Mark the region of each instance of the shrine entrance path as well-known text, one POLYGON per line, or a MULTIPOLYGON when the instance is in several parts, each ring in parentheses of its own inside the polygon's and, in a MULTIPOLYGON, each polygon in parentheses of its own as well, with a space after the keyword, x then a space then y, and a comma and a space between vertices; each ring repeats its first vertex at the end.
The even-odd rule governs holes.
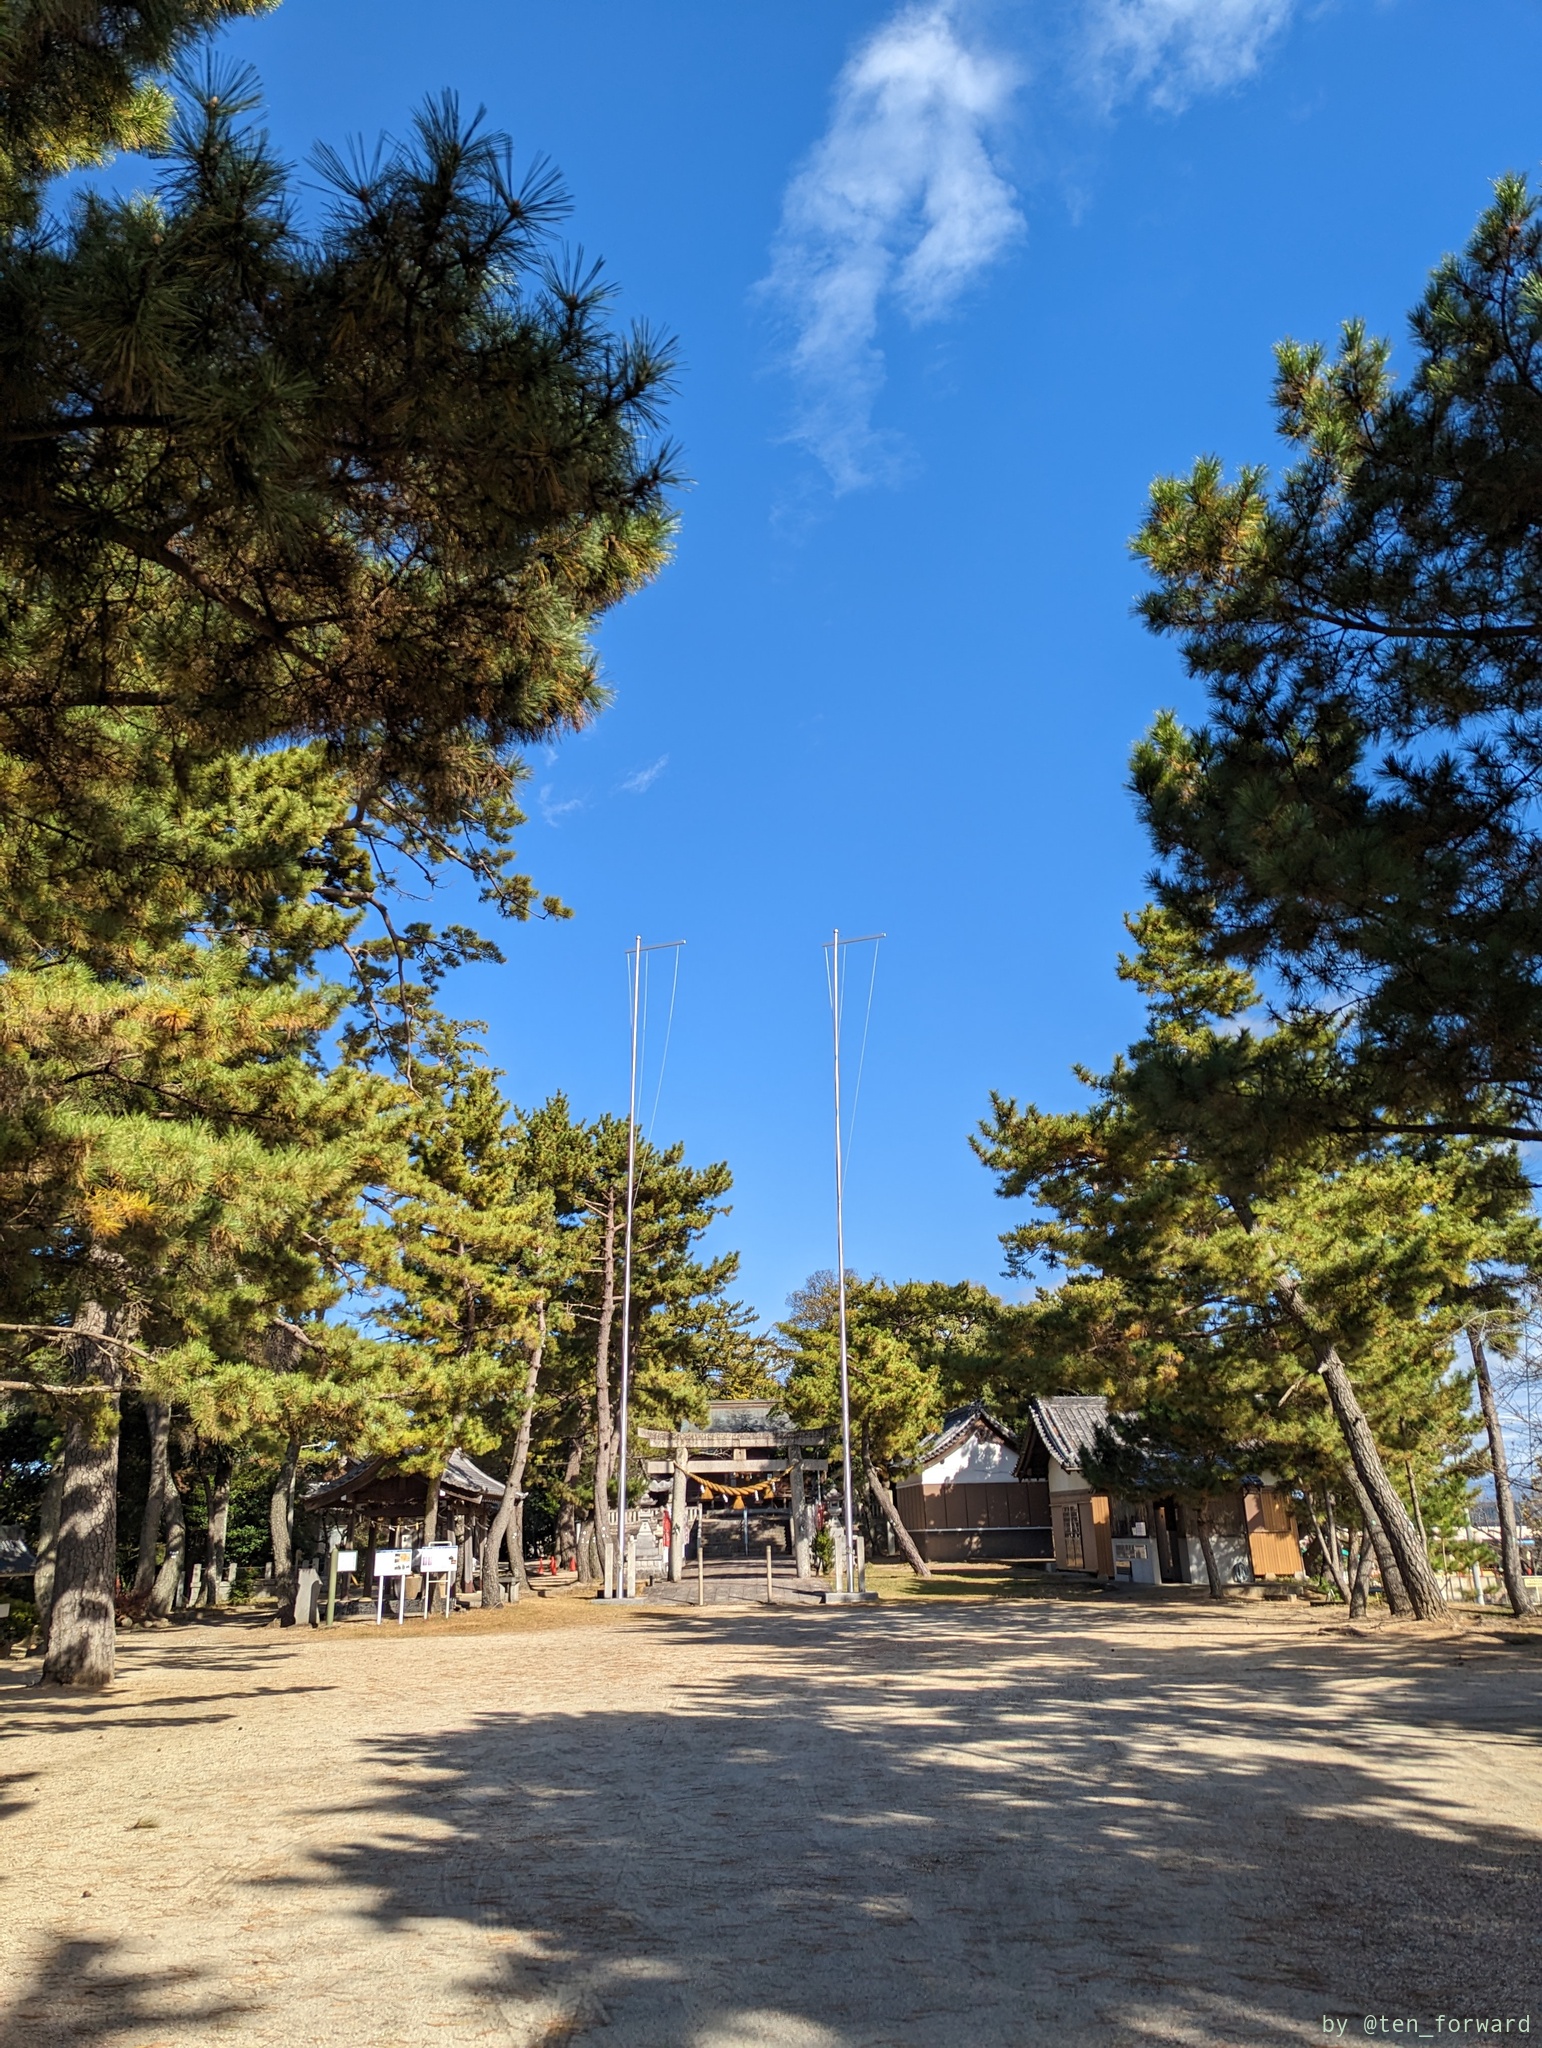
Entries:
MULTIPOLYGON (((696 1559, 686 1560, 681 1581, 671 1583, 665 1577, 654 1581, 643 1596, 650 1602, 677 1605, 715 1604, 768 1605, 764 1547, 757 1553, 704 1557, 699 1576, 696 1559)), ((826 1582, 821 1579, 799 1580, 794 1559, 774 1547, 772 1554, 772 1604, 821 1604, 826 1582)))
POLYGON ((436 1624, 279 1633, 230 1617, 125 1640, 120 1686, 94 1699, 28 1690, 26 1665, 0 1670, 8 1759, 0 2041, 12 2048, 424 2048, 485 2042, 519 2048, 1145 2048, 1165 2042, 1236 2048, 1325 2038, 1324 2016, 1411 2018, 1542 2016, 1541 1636, 1514 1628, 1352 1629, 1317 1610, 894 1599, 866 1610, 610 1608, 566 1597, 436 1624))

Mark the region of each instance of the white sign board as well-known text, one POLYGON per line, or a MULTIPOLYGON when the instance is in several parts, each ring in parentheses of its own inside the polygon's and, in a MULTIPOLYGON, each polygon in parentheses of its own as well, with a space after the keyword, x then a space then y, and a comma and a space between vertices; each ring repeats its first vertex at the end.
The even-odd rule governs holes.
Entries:
POLYGON ((377 1578, 405 1576, 413 1571, 412 1552, 410 1548, 398 1549, 378 1549, 374 1552, 373 1573, 377 1578))
POLYGON ((426 1575, 455 1572, 458 1562, 458 1547, 453 1543, 422 1546, 418 1554, 418 1570, 426 1575))
POLYGON ((339 1548, 337 1555, 337 1569, 341 1572, 352 1572, 357 1569, 358 1559, 358 1551, 339 1548))

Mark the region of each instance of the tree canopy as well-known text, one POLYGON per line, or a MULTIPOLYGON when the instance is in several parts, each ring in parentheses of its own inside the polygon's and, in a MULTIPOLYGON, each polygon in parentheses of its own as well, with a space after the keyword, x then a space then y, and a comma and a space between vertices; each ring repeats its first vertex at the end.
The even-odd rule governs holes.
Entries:
POLYGON ((1268 973, 1270 992, 1348 1019, 1319 1106, 1338 1125, 1421 1126, 1535 1136, 1542 1080, 1542 840, 1536 803, 1542 658, 1542 217, 1524 179, 1505 177, 1464 251, 1440 264, 1411 320, 1413 373, 1396 385, 1390 347, 1350 320, 1335 351, 1288 341, 1277 352, 1275 406, 1294 461, 1276 485, 1255 465, 1228 482, 1216 457, 1156 484, 1135 548, 1155 579, 1140 608, 1152 630, 1176 640, 1208 700, 1202 724, 1161 717, 1135 755, 1135 787, 1161 861, 1161 899, 1216 955, 1268 973))

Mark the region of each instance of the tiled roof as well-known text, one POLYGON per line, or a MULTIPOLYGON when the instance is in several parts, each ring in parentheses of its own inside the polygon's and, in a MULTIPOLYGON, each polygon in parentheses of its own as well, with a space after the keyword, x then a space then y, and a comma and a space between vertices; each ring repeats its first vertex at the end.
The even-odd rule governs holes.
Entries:
POLYGON ((1092 1450, 1097 1429, 1108 1422, 1107 1398, 1100 1396, 1060 1396, 1030 1400, 1030 1411, 1037 1430, 1049 1453, 1068 1472, 1078 1471, 1083 1453, 1092 1450))
POLYGON ((916 1455, 916 1466, 929 1465, 946 1455, 980 1426, 1015 1451, 1018 1441, 989 1414, 982 1404, 975 1403, 947 1412, 940 1429, 922 1443, 916 1455))
MULTIPOLYGON (((345 1504, 353 1495, 363 1492, 371 1482, 395 1477, 400 1470, 395 1461, 383 1455, 358 1462, 337 1479, 316 1484, 305 1493, 306 1505, 314 1509, 345 1504)), ((441 1482, 441 1499, 448 1504, 454 1500, 501 1499, 505 1490, 504 1484, 482 1470, 462 1450, 456 1449, 449 1454, 441 1482)))
POLYGON ((445 1468, 444 1482, 468 1493, 480 1494, 490 1499, 501 1499, 506 1489, 504 1484, 475 1464, 464 1452, 457 1448, 451 1452, 445 1468))

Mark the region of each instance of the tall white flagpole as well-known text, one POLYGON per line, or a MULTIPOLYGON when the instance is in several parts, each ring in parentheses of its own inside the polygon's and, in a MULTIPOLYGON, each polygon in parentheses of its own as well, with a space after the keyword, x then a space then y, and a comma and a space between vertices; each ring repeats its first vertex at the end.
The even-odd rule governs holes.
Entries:
POLYGON ((837 926, 830 941, 833 1059, 839 1364, 842 1430, 845 1563, 844 1580, 847 1598, 857 1595, 856 1545, 850 1399, 846 1265, 844 1246, 844 1170, 841 1093, 841 963, 843 946, 877 942, 884 934, 872 934, 843 941, 837 926))
POLYGON ((631 957, 630 1075, 626 1195, 625 1209, 622 1314, 620 1351, 619 1443, 616 1539, 614 1589, 618 1598, 625 1595, 625 1526, 627 1495, 627 1466, 633 1236, 636 1160, 636 1114, 640 989, 643 946, 639 933, 631 957))
POLYGON ((619 1446, 617 1481, 616 1533, 613 1586, 616 1598, 625 1597, 627 1496, 631 1313, 637 1137, 637 1102, 641 974, 643 955, 656 950, 673 950, 686 942, 680 941, 644 946, 639 933, 628 956, 632 963, 630 997, 630 1070, 627 1169, 624 1231, 623 1291, 620 1351, 619 1446))

